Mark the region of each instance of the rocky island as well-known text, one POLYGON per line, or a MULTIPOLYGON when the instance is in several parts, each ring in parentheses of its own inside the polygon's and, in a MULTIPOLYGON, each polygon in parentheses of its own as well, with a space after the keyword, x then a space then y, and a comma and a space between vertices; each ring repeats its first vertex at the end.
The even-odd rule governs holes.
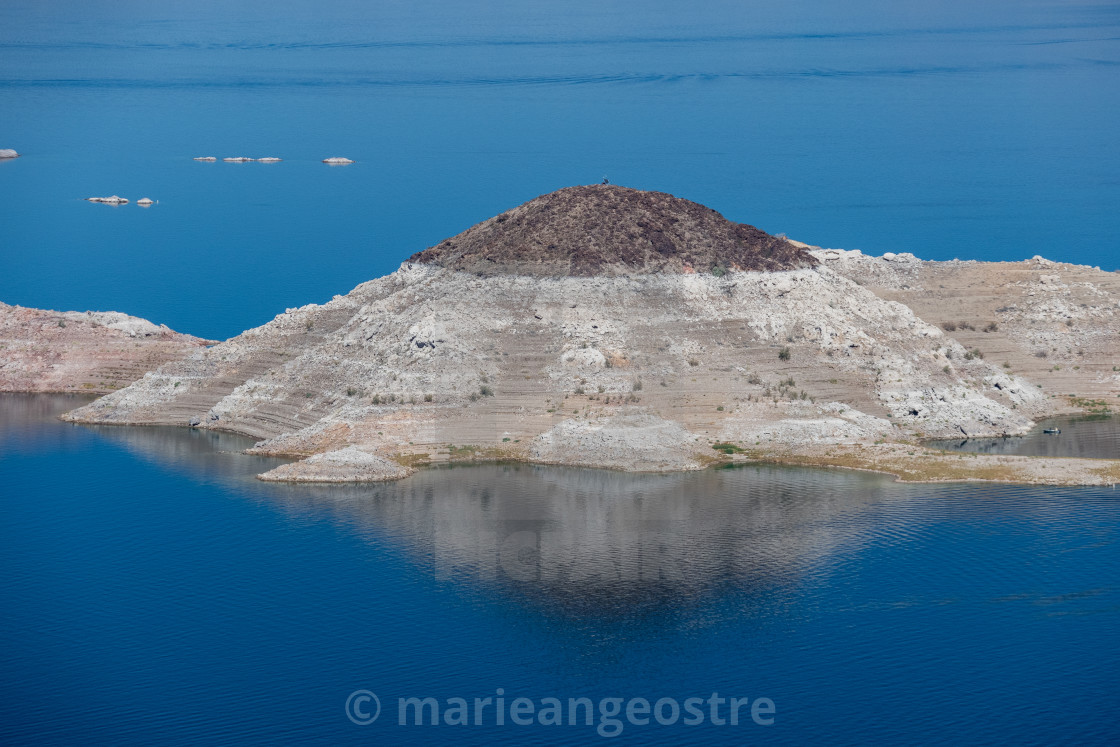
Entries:
POLYGON ((557 190, 492 218, 411 257, 396 271, 322 304, 289 309, 261 327, 148 372, 133 384, 63 416, 73 422, 182 425, 227 430, 261 439, 254 452, 302 459, 265 475, 264 479, 338 481, 396 478, 420 465, 459 460, 502 459, 647 471, 694 470, 718 462, 760 459, 888 471, 908 479, 967 479, 1100 484, 1120 481, 1120 462, 951 455, 921 447, 921 438, 1022 434, 1042 417, 1116 399, 1120 391, 1120 275, 1038 259, 1020 263, 925 262, 908 255, 872 256, 806 246, 727 219, 705 206, 664 194, 598 184, 557 190))

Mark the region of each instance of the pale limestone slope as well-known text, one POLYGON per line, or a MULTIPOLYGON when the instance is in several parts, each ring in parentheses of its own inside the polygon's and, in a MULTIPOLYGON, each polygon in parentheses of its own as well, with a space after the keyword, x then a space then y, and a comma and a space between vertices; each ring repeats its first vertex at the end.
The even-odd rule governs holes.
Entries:
POLYGON ((306 455, 358 445, 367 453, 440 461, 475 446, 474 455, 638 469, 683 469, 703 464, 711 457, 710 441, 725 440, 776 445, 866 442, 915 436, 1020 433, 1051 407, 1037 388, 983 360, 966 358, 964 346, 899 303, 885 299, 825 267, 780 272, 545 278, 517 275, 479 276, 408 262, 400 270, 323 304, 289 310, 269 323, 182 361, 169 363, 129 387, 69 414, 79 422, 164 423, 226 429, 265 439, 260 451, 306 455))
POLYGON ((1120 273, 1097 268, 1050 261, 1040 257, 1019 262, 923 261, 910 254, 890 254, 875 258, 855 251, 817 249, 812 252, 826 267, 855 281, 885 299, 903 302, 924 320, 944 328, 968 349, 981 351, 987 361, 1042 386, 1055 410, 1073 410, 1069 396, 1115 404, 1120 393, 1120 273))

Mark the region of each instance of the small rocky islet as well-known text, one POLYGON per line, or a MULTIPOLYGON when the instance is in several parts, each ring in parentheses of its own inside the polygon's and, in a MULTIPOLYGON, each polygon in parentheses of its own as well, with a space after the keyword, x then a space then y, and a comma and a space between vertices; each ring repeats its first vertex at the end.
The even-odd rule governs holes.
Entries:
MULTIPOLYGON (((115 195, 105 197, 89 197, 84 200, 96 203, 114 205, 122 205, 129 204, 130 201, 126 198, 115 195)), ((136 201, 136 204, 142 207, 148 207, 156 203, 149 197, 142 197, 136 201)))
MULTIPOLYGON (((278 157, 263 157, 257 158, 241 156, 235 157, 225 157, 220 160, 225 162, 236 163, 246 163, 250 162, 267 163, 278 163, 284 160, 278 157)), ((331 157, 322 159, 322 163, 333 165, 343 165, 355 163, 352 159, 341 157, 331 157)), ((192 158, 193 160, 203 162, 216 162, 219 158, 212 156, 201 156, 192 158)))
MULTIPOLYGON (((243 163, 254 162, 270 164, 283 162, 280 157, 265 157, 257 158, 242 156, 221 158, 222 161, 232 163, 243 163)), ((104 197, 89 197, 84 200, 96 203, 114 205, 122 205, 129 204, 129 199, 116 195, 104 197)), ((352 159, 341 157, 322 158, 322 162, 331 165, 345 165, 354 163, 352 159)), ((14 158, 19 155, 13 150, 0 150, 0 158, 14 158)), ((214 156, 201 156, 192 158, 194 161, 205 162, 215 162, 219 159, 214 156)), ((155 204, 155 200, 145 197, 138 200, 136 204, 145 207, 155 204)))

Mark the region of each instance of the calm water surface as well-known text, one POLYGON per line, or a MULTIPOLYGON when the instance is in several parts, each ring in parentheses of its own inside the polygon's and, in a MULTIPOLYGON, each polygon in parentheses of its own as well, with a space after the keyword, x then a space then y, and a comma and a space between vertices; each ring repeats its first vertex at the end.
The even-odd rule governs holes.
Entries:
POLYGON ((0 145, 26 154, 0 166, 0 300, 35 307, 121 310, 200 335, 223 339, 267 321, 286 308, 324 300, 395 268, 408 256, 501 211, 556 188, 601 180, 673 193, 710 205, 730 218, 817 244, 874 252, 912 251, 925 258, 1024 259, 1036 254, 1117 270, 1120 232, 1120 5, 1110 2, 947 0, 939 3, 825 2, 821 0, 573 2, 307 2, 302 0, 91 3, 72 0, 0 2, 0 145), (83 197, 112 194, 160 200, 150 209, 90 204, 83 197), (205 164, 190 159, 200 155, 285 158, 280 164, 205 164), (352 167, 329 168, 318 161, 336 154, 358 160, 352 167))
POLYGON ((713 744, 1115 743, 1120 673, 1120 492, 1098 489, 899 485, 872 474, 759 467, 662 476, 523 466, 483 466, 428 470, 395 484, 355 487, 266 486, 252 477, 277 462, 238 454, 244 439, 181 429, 71 426, 51 417, 80 399, 7 395, 0 398, 0 737, 3 743, 292 742, 427 744, 450 739, 466 744, 585 743, 598 739, 594 727, 400 727, 395 720, 397 697, 534 697, 708 697, 712 694, 772 698, 778 709, 774 726, 626 726, 618 743, 713 744), (343 714, 346 697, 360 687, 376 692, 388 709, 374 725, 356 727, 343 714))
POLYGON ((997 438, 954 439, 931 441, 929 445, 938 448, 979 453, 1058 457, 1078 457, 1108 459, 1120 459, 1120 416, 1075 416, 1054 418, 1039 422, 1033 430, 1024 436, 997 438), (1044 432, 1051 429, 1060 430, 1057 434, 1044 432))

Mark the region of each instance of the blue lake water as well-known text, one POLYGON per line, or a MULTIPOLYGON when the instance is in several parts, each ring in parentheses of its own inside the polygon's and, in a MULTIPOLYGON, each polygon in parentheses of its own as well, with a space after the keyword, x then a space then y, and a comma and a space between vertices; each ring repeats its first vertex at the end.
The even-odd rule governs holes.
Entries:
POLYGON ((428 470, 395 484, 342 487, 267 486, 251 477, 276 462, 237 453, 245 439, 183 429, 72 426, 51 417, 80 399, 6 394, 0 404, 0 743, 342 743, 583 744, 597 740, 598 717, 591 726, 418 726, 397 724, 397 698, 532 698, 611 698, 766 697, 775 704, 774 724, 698 725, 625 725, 615 742, 631 744, 1115 744, 1120 673, 1120 492, 1111 489, 901 485, 879 475, 759 466, 666 476, 497 465, 428 470), (384 713, 371 725, 354 725, 343 710, 348 696, 361 688, 379 695, 384 713))
MULTIPOLYGON (((265 485, 252 478, 275 462, 240 454, 243 439, 185 430, 75 427, 53 420, 76 399, 0 396, 0 743, 588 743, 601 727, 397 727, 397 697, 611 698, 770 697, 777 709, 774 725, 625 726, 618 743, 709 744, 1116 743, 1120 670, 1120 495, 1115 490, 899 485, 877 475, 756 467, 663 477, 497 465, 426 471, 395 485, 319 488, 265 485), (346 718, 346 698, 362 688, 378 694, 385 712, 367 727, 346 718)), ((926 258, 1022 259, 1036 254, 1118 270, 1120 230, 1120 6, 1110 3, 948 1, 894 9, 879 2, 496 2, 114 2, 7 0, 0 5, 0 146, 25 154, 0 164, 0 301, 41 308, 122 310, 202 336, 224 338, 393 270, 411 254, 507 208, 559 187, 601 180, 669 192, 710 205, 730 218, 825 246, 914 253, 926 258), (88 204, 83 197, 114 194, 160 201, 149 209, 88 204), (281 156, 281 164, 196 163, 201 156, 281 156), (358 162, 335 169, 318 161, 337 154, 358 162)))
POLYGON ((36 307, 122 310, 202 336, 224 338, 269 320, 287 307, 322 301, 393 269, 411 254, 538 194, 608 176, 615 183, 673 193, 712 206, 730 218, 816 244, 874 252, 912 251, 925 258, 1024 259, 1036 254, 1118 270, 1120 223, 1120 5, 1109 3, 947 1, 892 7, 881 2, 588 2, 333 2, 115 2, 8 0, 0 5, 0 148, 15 148, 26 156, 0 165, 0 300, 36 307), (90 204, 82 198, 111 194, 158 199, 151 209, 90 204), (192 162, 202 155, 285 158, 274 165, 192 162), (351 167, 329 168, 318 161, 336 154, 357 160, 351 167))

